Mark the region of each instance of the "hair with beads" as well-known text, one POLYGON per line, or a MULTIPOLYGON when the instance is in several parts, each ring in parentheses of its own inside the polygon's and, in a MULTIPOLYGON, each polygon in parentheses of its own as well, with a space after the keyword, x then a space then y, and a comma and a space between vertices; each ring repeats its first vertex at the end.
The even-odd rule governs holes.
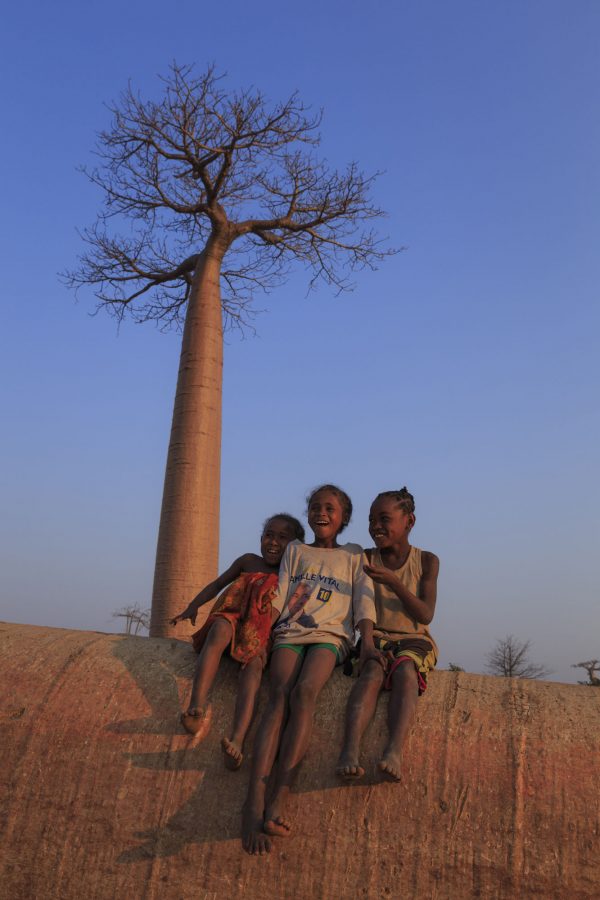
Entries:
POLYGON ((295 539, 304 542, 305 540, 305 529, 299 520, 290 514, 286 513, 278 513, 268 517, 264 522, 262 532, 263 534, 270 522, 275 519, 283 519, 291 528, 295 539))
POLYGON ((395 500, 400 507, 406 512, 410 514, 415 514, 415 504, 413 495, 408 491, 406 485, 400 490, 386 491, 379 493, 375 499, 377 500, 381 497, 386 497, 395 500))
POLYGON ((342 508, 342 525, 339 533, 341 533, 350 521, 353 509, 352 502, 348 494, 336 485, 330 484, 323 484, 313 490, 306 498, 307 506, 307 514, 311 503, 316 494, 323 492, 328 492, 336 496, 339 501, 342 508))

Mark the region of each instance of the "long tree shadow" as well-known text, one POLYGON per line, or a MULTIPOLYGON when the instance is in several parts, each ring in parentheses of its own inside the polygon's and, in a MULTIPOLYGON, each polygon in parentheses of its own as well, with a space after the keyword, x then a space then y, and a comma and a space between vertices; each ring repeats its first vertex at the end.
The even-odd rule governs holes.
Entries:
POLYGON ((115 644, 114 654, 134 679, 146 702, 152 711, 150 715, 134 719, 120 721, 107 726, 105 730, 119 734, 173 734, 180 703, 177 678, 191 678, 195 659, 194 651, 189 643, 176 640, 151 639, 140 637, 123 638, 115 644))

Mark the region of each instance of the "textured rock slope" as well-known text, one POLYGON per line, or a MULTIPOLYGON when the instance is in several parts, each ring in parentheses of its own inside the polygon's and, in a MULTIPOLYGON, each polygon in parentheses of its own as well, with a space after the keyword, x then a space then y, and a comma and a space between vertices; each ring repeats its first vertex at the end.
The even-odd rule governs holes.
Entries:
POLYGON ((141 898, 152 900, 235 897, 314 898, 379 897, 464 898, 596 898, 600 896, 599 797, 600 690, 438 671, 419 705, 418 720, 406 749, 404 785, 379 783, 373 770, 386 728, 384 701, 365 743, 366 780, 358 786, 341 787, 333 774, 350 680, 337 671, 321 697, 311 748, 291 802, 295 833, 287 841, 279 840, 269 858, 250 858, 240 850, 239 815, 247 781, 248 764, 235 774, 224 769, 218 743, 232 712, 236 675, 233 665, 225 660, 215 696, 212 731, 204 743, 194 746, 177 726, 178 709, 189 688, 194 659, 189 644, 163 639, 128 638, 106 634, 0 624, 1 823, 0 896, 11 900, 141 898))

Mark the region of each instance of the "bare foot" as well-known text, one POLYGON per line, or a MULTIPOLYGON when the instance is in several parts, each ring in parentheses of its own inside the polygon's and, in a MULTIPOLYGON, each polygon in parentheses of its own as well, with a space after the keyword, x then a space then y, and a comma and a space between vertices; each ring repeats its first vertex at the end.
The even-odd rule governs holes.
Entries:
POLYGON ((401 759, 399 755, 388 752, 386 752, 378 765, 379 770, 387 780, 398 782, 401 780, 401 759))
POLYGON ((342 752, 335 770, 337 776, 349 782, 358 780, 364 776, 365 772, 364 768, 359 763, 358 756, 353 754, 342 752))
POLYGON ((288 837, 291 832, 291 823, 280 815, 273 811, 265 814, 264 826, 264 831, 269 835, 283 837, 288 837))
POLYGON ((229 770, 234 771, 239 769, 243 760, 243 754, 240 747, 235 743, 224 736, 221 741, 221 747, 223 751, 225 765, 229 770))
POLYGON ((180 721, 184 728, 187 732, 200 740, 204 738, 209 731, 212 715, 212 707, 209 705, 204 708, 190 708, 180 716, 180 721))
POLYGON ((243 805, 242 816, 242 845, 244 850, 251 855, 264 855, 270 852, 271 848, 271 842, 268 836, 263 829, 263 817, 259 811, 251 805, 247 803, 243 805))

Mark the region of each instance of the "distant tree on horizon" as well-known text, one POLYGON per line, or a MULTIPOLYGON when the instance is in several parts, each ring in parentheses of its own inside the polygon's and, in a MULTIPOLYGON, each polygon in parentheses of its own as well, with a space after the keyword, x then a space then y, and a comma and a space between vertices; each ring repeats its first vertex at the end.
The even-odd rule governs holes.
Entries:
POLYGON ((395 251, 385 248, 368 224, 383 214, 370 197, 375 176, 365 176, 354 162, 339 173, 316 155, 321 114, 311 114, 295 93, 283 103, 271 104, 255 89, 227 93, 213 67, 196 77, 191 66, 172 65, 165 79, 160 100, 144 100, 130 86, 111 107, 112 125, 97 136, 98 167, 84 173, 103 192, 103 204, 95 223, 81 234, 87 246, 78 268, 62 275, 69 287, 93 287, 99 305, 121 319, 128 314, 137 322, 155 321, 163 327, 184 326, 161 513, 152 603, 151 635, 166 636, 174 631, 169 621, 201 586, 215 578, 218 558, 223 327, 247 323, 255 290, 268 291, 285 279, 292 261, 299 261, 311 270, 310 286, 321 280, 338 291, 352 287, 348 279, 352 269, 371 267, 395 251))
POLYGON ((130 635, 137 635, 140 631, 144 630, 148 631, 150 626, 150 609, 142 609, 138 603, 134 603, 113 612, 113 618, 125 618, 125 634, 130 635))
POLYGON ((456 664, 450 662, 448 665, 448 670, 452 672, 465 672, 464 668, 456 664))
POLYGON ((520 641, 512 635, 508 635, 502 639, 498 639, 493 649, 486 654, 486 668, 491 674, 506 677, 513 677, 539 679, 551 674, 551 670, 542 665, 530 662, 529 653, 531 641, 520 641))
POLYGON ((572 664, 572 667, 577 668, 583 668, 587 673, 588 677, 588 681, 578 681, 578 684, 592 686, 600 686, 600 678, 595 673, 600 671, 600 661, 596 659, 580 662, 576 664, 572 664))

